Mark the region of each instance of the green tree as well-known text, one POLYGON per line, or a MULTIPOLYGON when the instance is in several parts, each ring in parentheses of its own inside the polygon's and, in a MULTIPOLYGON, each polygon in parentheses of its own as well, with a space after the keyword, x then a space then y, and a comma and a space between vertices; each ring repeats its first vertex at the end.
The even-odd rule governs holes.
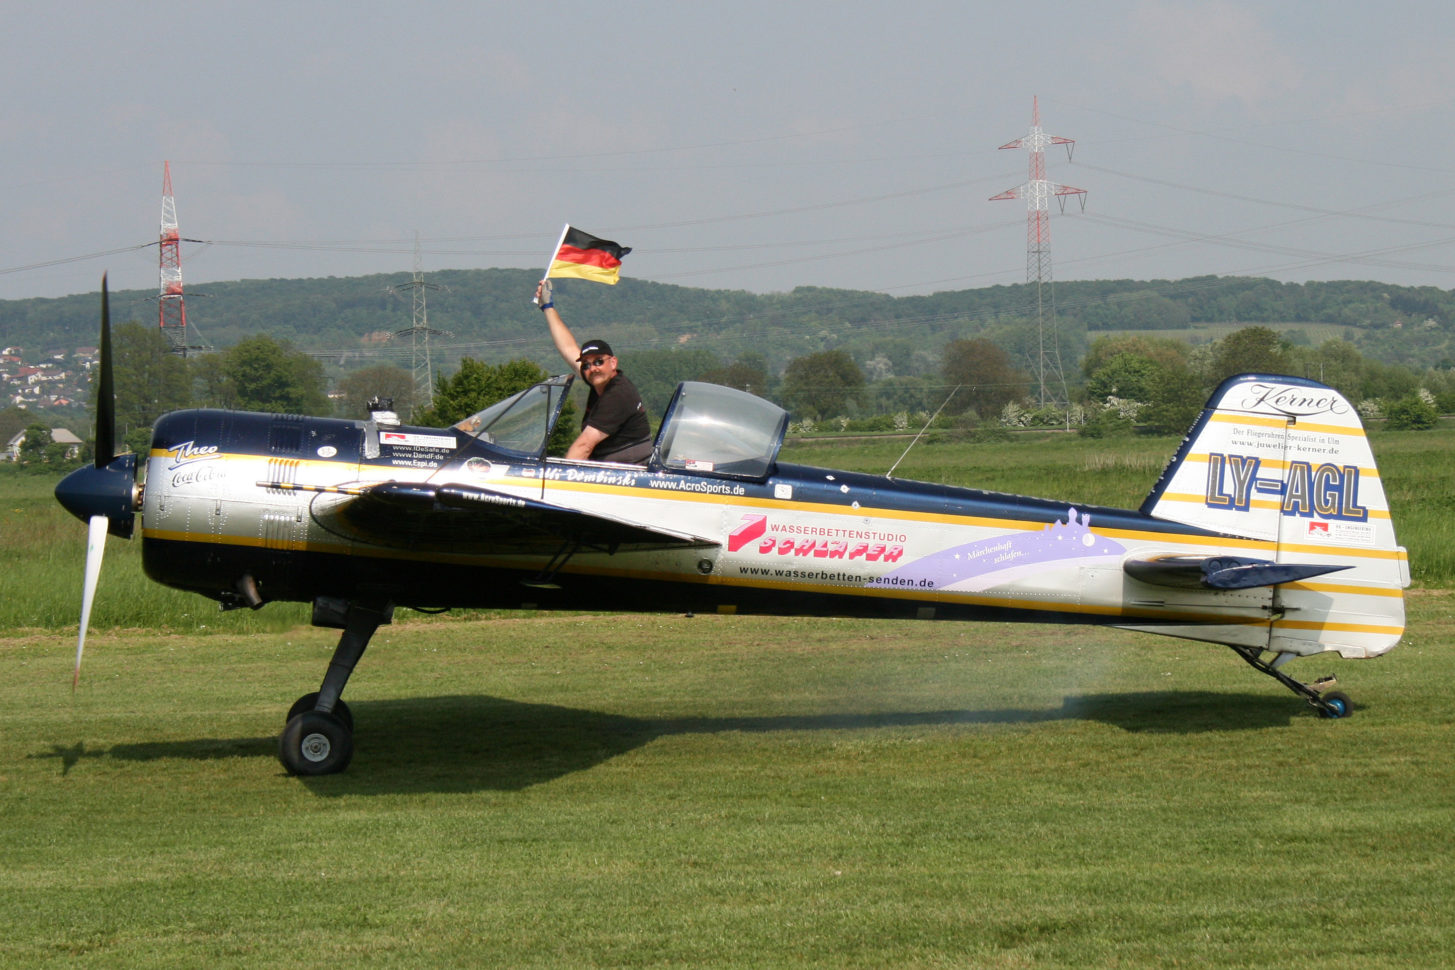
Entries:
POLYGON ((1099 337, 1090 346, 1082 362, 1083 373, 1089 376, 1107 364, 1111 359, 1123 354, 1144 358, 1165 367, 1185 366, 1188 359, 1188 345, 1181 341, 1137 335, 1099 337))
POLYGON ((1102 403, 1111 397, 1146 403, 1152 399, 1152 390, 1154 382, 1164 368, 1150 359, 1130 353, 1118 353, 1089 376, 1086 387, 1088 398, 1102 403))
POLYGON ((1362 400, 1365 368, 1365 361, 1356 346, 1347 340, 1337 339, 1326 341, 1313 351, 1302 351, 1296 355, 1294 371, 1303 376, 1320 381, 1336 389, 1356 405, 1362 400))
POLYGON ((20 407, 12 406, 0 411, 0 441, 8 442, 19 432, 25 429, 32 422, 32 417, 28 411, 20 407))
POLYGON ((1389 404, 1385 409, 1387 421, 1386 427, 1392 430, 1430 430, 1438 425, 1438 413, 1434 405, 1418 394, 1412 394, 1389 404))
POLYGON ((1148 405, 1137 416, 1142 431, 1153 434, 1183 434, 1189 429, 1206 400, 1206 389, 1189 367, 1163 367, 1150 383, 1148 405))
POLYGON ((961 339, 948 343, 943 352, 941 374, 946 384, 961 387, 945 408, 946 413, 957 414, 972 408, 983 418, 996 416, 1009 402, 1025 398, 1030 381, 1029 375, 1013 366, 1011 359, 999 346, 985 339, 961 339))
POLYGON ((1419 382, 1415 375, 1403 367, 1366 359, 1361 386, 1362 398, 1377 398, 1386 401, 1394 401, 1417 393, 1419 382))
POLYGON ((1184 329, 1189 326, 1189 313, 1183 305, 1151 290, 1133 291, 1129 290, 1080 308, 1079 314, 1089 330, 1121 330, 1184 329))
POLYGON ((759 396, 766 396, 771 393, 770 378, 766 360, 763 355, 755 352, 750 352, 740 356, 731 364, 708 371, 702 375, 702 380, 740 389, 759 396))
POLYGON ((341 416, 360 419, 368 418, 368 402, 375 397, 392 399, 395 412, 401 415, 412 415, 415 409, 415 397, 414 380, 412 374, 403 368, 388 364, 373 366, 348 374, 339 381, 337 389, 339 395, 338 412, 341 416))
POLYGON ((859 399, 865 382, 864 375, 846 350, 827 350, 795 359, 786 367, 780 388, 782 403, 795 417, 816 419, 844 415, 859 399))
POLYGON ((261 335, 248 338, 214 358, 203 358, 202 363, 210 400, 221 407, 277 413, 326 414, 331 410, 322 365, 306 354, 293 348, 292 343, 261 335))
POLYGON ((722 360, 715 354, 707 350, 678 348, 667 350, 633 350, 628 357, 621 359, 621 370, 637 388, 649 415, 661 416, 680 381, 709 379, 706 375, 722 367, 722 360))
MULTIPOLYGON (((1239 329, 1214 345, 1207 382, 1214 385, 1229 377, 1246 372, 1282 374, 1289 370, 1288 349, 1272 329, 1256 326, 1239 329)), ((1254 299, 1253 294, 1247 294, 1250 301, 1254 299)))
MULTIPOLYGON (((142 429, 149 429, 162 414, 191 406, 193 402, 192 371, 186 359, 171 353, 168 342, 159 329, 131 321, 118 325, 113 332, 113 370, 117 433, 123 437, 142 429)), ((93 396, 97 387, 93 383, 93 396)))
POLYGON ((47 460, 47 450, 53 443, 51 430, 43 425, 36 423, 32 423, 25 428, 24 438, 18 448, 18 461, 24 465, 38 464, 47 460))
POLYGON ((935 377, 895 376, 874 382, 866 387, 866 397, 869 403, 866 409, 875 414, 903 414, 908 422, 908 415, 916 412, 934 413, 951 392, 935 377))
POLYGON ((1079 436, 1089 438, 1104 438, 1131 435, 1135 430, 1135 421, 1116 407, 1094 407, 1085 422, 1077 429, 1079 436))

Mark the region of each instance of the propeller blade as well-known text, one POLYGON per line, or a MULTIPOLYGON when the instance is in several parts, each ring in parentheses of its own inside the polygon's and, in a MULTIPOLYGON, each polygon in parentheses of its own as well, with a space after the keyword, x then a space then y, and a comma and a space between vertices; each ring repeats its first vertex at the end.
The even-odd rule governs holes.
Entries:
POLYGON ((103 274, 101 297, 101 326, 99 348, 100 362, 96 398, 96 424, 94 464, 96 468, 104 468, 115 456, 115 401, 107 277, 103 274))
POLYGON ((72 689, 73 694, 78 684, 85 642, 95 593, 98 583, 109 523, 108 517, 96 514, 90 518, 89 523, 82 605, 72 689))

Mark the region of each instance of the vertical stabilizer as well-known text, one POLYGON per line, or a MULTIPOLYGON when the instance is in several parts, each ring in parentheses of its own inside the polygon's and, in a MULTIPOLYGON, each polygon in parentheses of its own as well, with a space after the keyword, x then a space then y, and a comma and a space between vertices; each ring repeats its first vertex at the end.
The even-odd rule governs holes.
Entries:
POLYGON ((1241 375, 1222 382, 1143 505, 1141 511, 1155 517, 1264 542, 1277 562, 1348 567, 1327 577, 1277 586, 1280 612, 1271 629, 1269 650, 1301 654, 1333 649, 1348 657, 1376 656, 1395 645, 1403 632, 1403 588, 1410 584, 1405 550, 1398 545, 1386 495, 1357 410, 1338 391, 1313 381, 1270 375, 1241 375))

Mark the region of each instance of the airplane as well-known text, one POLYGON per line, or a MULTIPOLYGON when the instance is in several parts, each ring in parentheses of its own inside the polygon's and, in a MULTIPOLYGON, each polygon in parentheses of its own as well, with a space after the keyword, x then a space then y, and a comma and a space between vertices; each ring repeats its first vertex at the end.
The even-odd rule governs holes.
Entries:
POLYGON ((1220 384, 1138 510, 1114 509, 793 464, 778 459, 790 415, 778 405, 740 390, 698 382, 681 383, 666 410, 646 465, 567 460, 545 453, 575 375, 551 377, 444 429, 409 426, 382 404, 365 420, 199 409, 170 412, 156 421, 148 455, 116 454, 110 328, 104 279, 95 459, 57 484, 57 501, 90 526, 76 664, 79 671, 106 535, 141 536, 144 572, 154 581, 216 600, 224 610, 287 600, 312 603, 312 624, 343 631, 320 686, 291 705, 279 742, 279 760, 292 775, 313 776, 343 771, 353 755, 353 715, 341 695, 372 636, 399 609, 499 608, 838 616, 1095 624, 1226 645, 1244 661, 1302 697, 1321 717, 1343 718, 1354 708, 1330 676, 1306 684, 1284 672, 1288 661, 1330 651, 1348 659, 1381 656, 1403 635, 1408 566, 1358 413, 1337 390, 1309 379, 1245 373, 1220 384))

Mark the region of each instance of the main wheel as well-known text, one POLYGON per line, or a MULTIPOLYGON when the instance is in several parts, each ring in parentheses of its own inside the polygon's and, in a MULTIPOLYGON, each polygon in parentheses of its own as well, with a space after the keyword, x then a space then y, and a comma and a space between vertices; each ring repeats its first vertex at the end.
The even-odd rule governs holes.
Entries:
POLYGON ((279 757, 285 768, 294 775, 315 776, 341 772, 348 766, 353 753, 352 730, 337 716, 313 710, 305 710, 289 720, 280 738, 279 757))
POLYGON ((1346 718, 1353 713, 1353 705, 1351 699, 1341 691, 1330 691, 1322 694, 1320 698, 1325 706, 1320 707, 1321 716, 1332 719, 1346 718))
MULTIPOLYGON (((300 697, 290 708, 285 719, 285 723, 292 720, 297 714, 314 709, 320 692, 315 691, 300 697)), ((337 717, 352 731, 354 727, 354 722, 351 711, 347 703, 340 698, 336 703, 332 713, 337 717)))

